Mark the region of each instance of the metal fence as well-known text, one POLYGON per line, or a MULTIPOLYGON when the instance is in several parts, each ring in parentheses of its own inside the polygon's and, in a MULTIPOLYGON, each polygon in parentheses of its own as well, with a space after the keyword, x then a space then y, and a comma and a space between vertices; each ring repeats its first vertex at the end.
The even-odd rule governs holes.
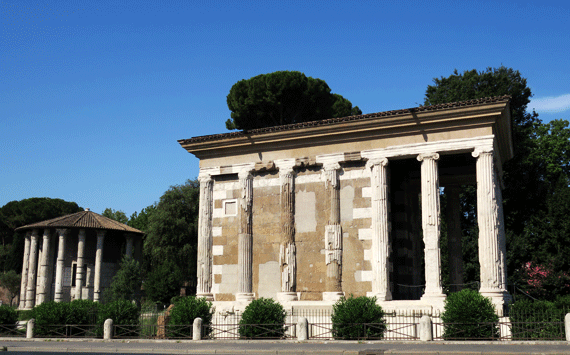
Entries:
POLYGON ((0 324, 0 337, 25 337, 26 335, 26 328, 24 327, 19 327, 18 325, 12 324, 0 324))

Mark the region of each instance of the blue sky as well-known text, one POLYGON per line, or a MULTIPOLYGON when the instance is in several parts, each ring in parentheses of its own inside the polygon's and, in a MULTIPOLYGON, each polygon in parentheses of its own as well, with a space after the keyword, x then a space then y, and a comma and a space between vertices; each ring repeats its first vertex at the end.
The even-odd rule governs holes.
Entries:
POLYGON ((413 107, 422 103, 426 88, 435 77, 449 76, 456 68, 460 71, 505 65, 520 71, 535 96, 528 108, 535 108, 543 120, 570 119, 570 4, 566 1, 400 1, 396 2, 372 1, 177 1, 173 0, 103 1, 8 1, 0 0, 0 204, 32 197, 50 197, 73 201, 100 214, 107 207, 130 214, 156 202, 167 188, 198 176, 198 160, 179 146, 177 139, 226 132, 224 122, 230 116, 225 99, 234 82, 278 70, 297 70, 326 81, 333 92, 341 94, 366 113, 413 107))

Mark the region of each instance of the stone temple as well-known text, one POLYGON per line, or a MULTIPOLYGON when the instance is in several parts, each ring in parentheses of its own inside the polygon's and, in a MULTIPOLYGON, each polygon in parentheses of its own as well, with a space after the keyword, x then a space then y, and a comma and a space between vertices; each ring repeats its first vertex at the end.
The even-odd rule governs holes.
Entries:
POLYGON ((443 292, 440 243, 441 223, 445 218, 447 228, 451 284, 461 284, 463 267, 461 244, 459 193, 465 185, 477 185, 478 250, 480 265, 480 293, 491 298, 499 313, 510 299, 506 286, 505 241, 501 192, 502 164, 513 156, 509 97, 505 96, 347 117, 192 138, 178 141, 182 147, 200 159, 200 198, 197 294, 213 301, 218 308, 243 307, 254 298, 271 297, 290 307, 330 306, 342 296, 376 296, 379 304, 388 310, 441 310, 446 296, 443 292), (440 215, 440 199, 443 192, 446 196, 448 214, 440 215))
POLYGON ((87 210, 16 228, 16 231, 25 232, 25 239, 19 309, 31 309, 35 306, 48 301, 67 302, 76 299, 102 300, 105 289, 109 287, 124 254, 139 260, 142 254, 142 236, 144 232, 87 210))

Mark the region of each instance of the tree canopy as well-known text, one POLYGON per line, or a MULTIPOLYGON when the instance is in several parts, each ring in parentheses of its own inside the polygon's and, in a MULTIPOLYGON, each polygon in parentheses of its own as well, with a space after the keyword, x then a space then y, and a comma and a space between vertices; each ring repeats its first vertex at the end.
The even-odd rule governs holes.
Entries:
MULTIPOLYGON (((507 237, 507 259, 509 280, 511 284, 528 285, 528 263, 533 263, 548 270, 551 274, 561 276, 567 275, 569 264, 566 259, 570 242, 570 225, 566 222, 567 210, 570 214, 570 134, 569 123, 564 120, 555 120, 544 124, 535 112, 527 112, 527 106, 533 94, 519 71, 502 66, 498 68, 488 68, 483 71, 471 70, 460 73, 456 70, 448 77, 436 78, 426 91, 425 104, 429 105, 487 97, 508 95, 512 97, 510 104, 515 157, 503 165, 505 187, 503 191, 505 226, 507 237)), ((477 271, 477 253, 465 252, 465 246, 470 250, 477 244, 477 231, 475 211, 475 186, 464 188, 462 196, 463 216, 462 221, 465 270, 477 271)), ((570 293, 570 286, 553 285, 553 293, 570 293)), ((478 276, 478 272, 467 275, 466 281, 474 281, 478 276)))
POLYGON ((239 129, 246 130, 258 128, 348 116, 361 114, 362 112, 357 106, 353 107, 351 102, 338 94, 332 94, 331 90, 325 81, 306 76, 302 73, 297 71, 279 71, 267 74, 263 74, 247 79, 241 80, 233 85, 227 97, 227 103, 231 113, 231 119, 226 120, 226 128, 231 129, 239 129))
POLYGON ((18 201, 11 201, 0 208, 0 236, 2 244, 0 247, 0 270, 5 271, 13 270, 17 272, 21 272, 23 251, 24 247, 24 239, 22 233, 17 233, 13 230, 18 227, 78 212, 83 210, 74 202, 68 202, 61 199, 43 198, 31 198, 18 201))

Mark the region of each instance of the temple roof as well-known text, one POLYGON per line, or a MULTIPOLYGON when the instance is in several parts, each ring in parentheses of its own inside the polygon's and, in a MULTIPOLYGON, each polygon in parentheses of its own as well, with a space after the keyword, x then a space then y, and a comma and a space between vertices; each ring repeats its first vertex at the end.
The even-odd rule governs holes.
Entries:
POLYGON ((98 214, 87 209, 83 211, 32 224, 19 227, 14 230, 19 231, 30 229, 59 228, 76 228, 95 229, 114 230, 139 234, 144 234, 144 232, 124 224, 98 214))
POLYGON ((315 121, 303 122, 291 124, 253 129, 246 131, 239 131, 217 134, 193 137, 188 139, 182 139, 177 142, 182 145, 202 142, 219 140, 238 137, 243 137, 272 132, 295 130, 300 128, 309 127, 326 126, 344 122, 365 120, 392 116, 405 115, 412 113, 435 111, 441 111, 461 107, 477 106, 484 104, 500 102, 506 102, 510 100, 512 97, 507 95, 503 96, 482 98, 459 102, 455 102, 426 106, 373 113, 328 119, 315 121))

